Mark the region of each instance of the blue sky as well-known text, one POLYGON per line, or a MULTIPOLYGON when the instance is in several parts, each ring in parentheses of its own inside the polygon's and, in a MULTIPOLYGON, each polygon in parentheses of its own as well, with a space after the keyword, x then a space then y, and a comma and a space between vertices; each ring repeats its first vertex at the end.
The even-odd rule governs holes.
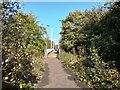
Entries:
POLYGON ((97 2, 24 2, 24 8, 22 8, 22 10, 25 14, 26 13, 32 12, 35 17, 37 17, 37 21, 41 21, 39 23, 39 25, 43 24, 43 26, 45 26, 49 24, 51 26, 47 28, 47 31, 50 38, 51 32, 51 28, 53 31, 53 39, 55 43, 58 43, 59 34, 59 30, 61 30, 60 25, 61 27, 61 22, 58 20, 61 20, 65 18, 69 13, 69 12, 77 10, 84 11, 86 9, 90 10, 93 6, 96 7, 100 6, 104 4, 104 2, 99 2, 101 3, 97 2))

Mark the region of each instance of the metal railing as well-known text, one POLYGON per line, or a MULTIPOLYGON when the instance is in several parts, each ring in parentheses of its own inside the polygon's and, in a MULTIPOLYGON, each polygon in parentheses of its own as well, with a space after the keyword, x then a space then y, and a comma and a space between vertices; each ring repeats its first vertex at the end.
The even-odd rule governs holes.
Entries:
POLYGON ((55 49, 45 49, 45 55, 46 55, 53 51, 55 49))

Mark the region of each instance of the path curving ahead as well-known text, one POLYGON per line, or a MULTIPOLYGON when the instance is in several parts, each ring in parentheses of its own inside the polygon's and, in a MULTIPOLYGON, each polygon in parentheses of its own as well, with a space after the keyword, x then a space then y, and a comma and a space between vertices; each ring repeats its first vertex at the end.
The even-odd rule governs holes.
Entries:
POLYGON ((48 57, 49 58, 45 58, 46 68, 44 76, 42 80, 39 84, 39 88, 81 88, 77 86, 73 79, 70 79, 73 77, 71 75, 65 72, 63 67, 61 61, 56 58, 56 56, 55 52, 53 52, 49 54, 48 57))

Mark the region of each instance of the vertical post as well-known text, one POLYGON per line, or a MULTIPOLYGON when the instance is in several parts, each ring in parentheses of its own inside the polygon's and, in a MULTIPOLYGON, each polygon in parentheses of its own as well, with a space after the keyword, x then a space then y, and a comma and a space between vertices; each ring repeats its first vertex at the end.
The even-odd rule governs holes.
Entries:
POLYGON ((53 42, 53 50, 54 48, 54 40, 53 42))
POLYGON ((53 50, 55 46, 55 39, 53 39, 53 50))
POLYGON ((59 34, 58 43, 59 55, 60 53, 60 42, 59 44, 60 40, 60 30, 59 28, 59 34))
POLYGON ((51 31, 51 49, 52 47, 52 29, 51 31))
POLYGON ((47 52, 47 42, 48 40, 46 35, 46 45, 45 56, 48 57, 47 52))

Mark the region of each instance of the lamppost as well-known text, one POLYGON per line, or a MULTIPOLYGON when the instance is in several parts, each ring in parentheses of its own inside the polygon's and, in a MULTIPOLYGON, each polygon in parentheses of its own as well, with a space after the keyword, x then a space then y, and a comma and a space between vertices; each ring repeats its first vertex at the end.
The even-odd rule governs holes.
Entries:
POLYGON ((53 48, 52 45, 52 36, 53 32, 51 28, 51 50, 53 48))
MULTIPOLYGON (((46 29, 46 38, 45 38, 46 40, 45 40, 46 41, 46 48, 44 52, 45 52, 46 57, 49 57, 47 56, 47 48, 48 48, 48 33, 46 29)), ((50 27, 50 25, 47 25, 45 26, 46 28, 50 27), (47 27, 46 26, 47 26, 47 27)), ((44 24, 41 24, 43 26, 44 24)))
POLYGON ((53 39, 53 49, 55 49, 55 39, 53 39))
MULTIPOLYGON (((46 41, 46 50, 48 47, 48 34, 47 32, 46 41)), ((50 25, 48 24, 45 26, 50 27, 50 25)))
POLYGON ((58 41, 58 45, 59 55, 60 53, 60 30, 59 28, 59 32, 58 41))

